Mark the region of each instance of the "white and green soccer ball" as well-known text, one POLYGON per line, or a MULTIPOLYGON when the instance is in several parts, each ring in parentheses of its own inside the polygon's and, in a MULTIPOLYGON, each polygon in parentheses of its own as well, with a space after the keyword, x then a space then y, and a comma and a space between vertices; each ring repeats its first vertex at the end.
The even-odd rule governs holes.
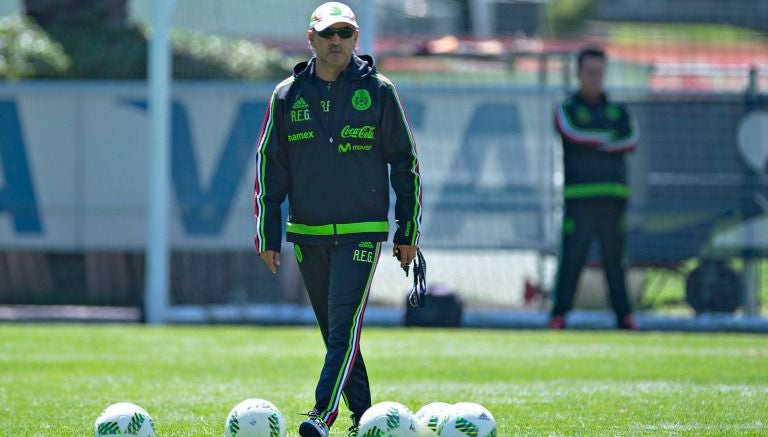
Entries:
POLYGON ((119 435, 149 437, 155 437, 153 421, 147 411, 137 405, 127 402, 120 402, 108 406, 100 415, 96 420, 94 427, 94 436, 98 437, 119 435))
POLYGON ((358 437, 419 437, 418 424, 415 418, 410 410, 402 404, 395 402, 388 401, 375 404, 368 409, 360 418, 359 425, 358 437))
POLYGON ((262 399, 252 398, 243 401, 236 405, 229 413, 226 419, 225 426, 225 437, 284 437, 286 432, 286 427, 284 418, 276 406, 270 402, 262 399))
POLYGON ((438 437, 496 437, 497 435, 495 419, 490 412, 480 404, 468 402, 461 402, 451 406, 446 413, 438 427, 438 437))
POLYGON ((414 415, 420 426, 420 432, 422 437, 438 437, 437 431, 440 423, 447 411, 452 405, 444 402, 433 402, 423 406, 414 415))

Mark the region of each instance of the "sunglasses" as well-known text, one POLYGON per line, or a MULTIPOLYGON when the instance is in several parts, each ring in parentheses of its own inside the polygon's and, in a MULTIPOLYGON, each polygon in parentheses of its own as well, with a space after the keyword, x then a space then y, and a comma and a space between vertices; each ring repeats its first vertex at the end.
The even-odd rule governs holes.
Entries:
POLYGON ((327 28, 322 31, 316 33, 321 37, 325 39, 331 39, 334 35, 338 35, 342 39, 348 39, 352 37, 355 33, 355 29, 348 27, 344 27, 336 29, 332 28, 327 28))

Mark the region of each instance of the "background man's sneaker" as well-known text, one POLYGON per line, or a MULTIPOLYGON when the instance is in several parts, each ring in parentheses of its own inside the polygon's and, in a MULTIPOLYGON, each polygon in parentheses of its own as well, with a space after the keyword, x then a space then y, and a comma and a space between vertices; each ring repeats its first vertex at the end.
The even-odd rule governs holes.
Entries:
POLYGON ((319 413, 313 409, 308 414, 308 419, 303 421, 299 426, 299 435, 302 437, 328 437, 329 433, 329 429, 326 423, 319 417, 319 413))
POLYGON ((549 329, 554 330, 560 330, 565 329, 565 317, 561 315, 557 315, 559 316, 553 316, 550 320, 548 326, 549 329))
POLYGON ((632 314, 627 314, 620 319, 618 323, 618 329, 627 330, 639 330, 638 326, 632 314))

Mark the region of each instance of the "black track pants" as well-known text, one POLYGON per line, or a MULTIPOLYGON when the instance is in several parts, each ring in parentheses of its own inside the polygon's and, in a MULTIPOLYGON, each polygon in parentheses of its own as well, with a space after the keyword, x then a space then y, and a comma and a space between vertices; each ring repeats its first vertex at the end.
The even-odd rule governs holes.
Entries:
POLYGON ((355 242, 335 245, 319 245, 295 244, 294 248, 300 269, 327 351, 315 394, 316 400, 315 409, 319 411, 323 420, 330 426, 336 420, 340 401, 343 397, 350 411, 358 418, 372 404, 367 373, 359 347, 363 318, 372 281, 380 253, 381 242, 355 242))
POLYGON ((593 238, 598 239, 610 297, 610 302, 618 320, 631 312, 625 281, 625 232, 624 225, 626 206, 626 200, 595 200, 579 199, 565 201, 565 216, 563 222, 562 242, 557 274, 554 286, 554 301, 551 315, 556 316, 563 315, 572 309, 575 291, 593 238))

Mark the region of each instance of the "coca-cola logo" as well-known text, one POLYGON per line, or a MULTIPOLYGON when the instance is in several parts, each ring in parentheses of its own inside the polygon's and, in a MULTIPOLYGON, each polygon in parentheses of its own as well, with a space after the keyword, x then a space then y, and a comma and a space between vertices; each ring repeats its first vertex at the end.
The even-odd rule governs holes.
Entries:
POLYGON ((344 138, 369 139, 375 139, 375 127, 370 125, 366 125, 358 127, 352 127, 349 125, 345 125, 341 132, 341 137, 344 138))

